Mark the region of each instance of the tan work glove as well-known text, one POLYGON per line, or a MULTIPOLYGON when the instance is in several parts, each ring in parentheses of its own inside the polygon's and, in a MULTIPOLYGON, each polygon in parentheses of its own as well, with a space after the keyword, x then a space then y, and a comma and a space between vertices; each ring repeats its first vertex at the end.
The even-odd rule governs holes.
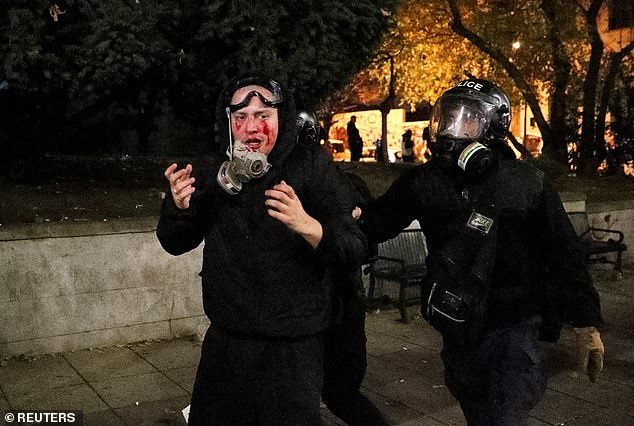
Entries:
POLYGON ((577 346, 579 367, 582 373, 586 373, 591 381, 595 382, 599 374, 603 370, 604 346, 601 340, 599 331, 594 327, 584 327, 582 328, 575 328, 575 332, 577 337, 577 346))

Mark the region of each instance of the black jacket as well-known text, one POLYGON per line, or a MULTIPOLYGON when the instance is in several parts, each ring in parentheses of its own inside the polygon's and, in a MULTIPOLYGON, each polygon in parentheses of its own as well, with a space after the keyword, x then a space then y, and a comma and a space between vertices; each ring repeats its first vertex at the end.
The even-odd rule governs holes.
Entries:
MULTIPOLYGON (((280 129, 277 141, 269 157, 272 167, 264 177, 249 181, 238 195, 228 195, 217 185, 216 178, 219 167, 228 157, 218 152, 194 165, 193 173, 196 178, 196 189, 188 210, 178 210, 170 196, 166 197, 156 233, 165 250, 176 255, 192 250, 204 240, 202 276, 204 310, 214 326, 245 334, 283 338, 314 334, 327 329, 332 291, 331 268, 337 265, 359 266, 365 254, 365 239, 350 214, 353 207, 345 192, 339 175, 327 152, 317 145, 307 147, 296 145, 295 113, 289 98, 280 113, 280 129), (264 191, 283 180, 293 187, 307 213, 323 225, 323 238, 316 250, 266 212, 264 191)), ((218 111, 219 129, 228 128, 224 112, 218 111)))
MULTIPOLYGON (((602 325, 599 298, 588 271, 575 233, 567 217, 558 194, 541 171, 524 162, 501 155, 497 191, 498 225, 495 262, 492 278, 489 317, 493 327, 520 321, 536 314, 542 314, 556 335, 559 330, 558 320, 564 320, 577 327, 602 325)), ((415 219, 419 220, 430 253, 440 249, 457 231, 457 217, 465 217, 471 208, 468 202, 478 192, 479 183, 466 180, 459 170, 445 171, 431 161, 407 172, 396 180, 385 194, 364 210, 360 225, 371 244, 384 241, 395 236, 415 219)), ((552 335, 546 339, 554 340, 552 335)))

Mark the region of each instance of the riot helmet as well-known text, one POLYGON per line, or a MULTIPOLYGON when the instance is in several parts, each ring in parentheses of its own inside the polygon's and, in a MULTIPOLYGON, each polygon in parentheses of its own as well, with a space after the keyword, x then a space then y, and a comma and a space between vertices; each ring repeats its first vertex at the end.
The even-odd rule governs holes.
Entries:
POLYGON ((303 110, 298 113, 296 122, 297 128, 297 143, 301 145, 309 145, 318 144, 320 140, 320 124, 315 112, 303 110))
POLYGON ((487 168, 493 160, 493 156, 489 148, 495 140, 504 140, 511 120, 510 103, 508 97, 499 87, 489 81, 478 79, 470 79, 462 81, 452 88, 443 93, 434 105, 430 122, 430 148, 440 164, 446 166, 452 166, 456 164, 467 173, 473 172, 478 173, 487 168))

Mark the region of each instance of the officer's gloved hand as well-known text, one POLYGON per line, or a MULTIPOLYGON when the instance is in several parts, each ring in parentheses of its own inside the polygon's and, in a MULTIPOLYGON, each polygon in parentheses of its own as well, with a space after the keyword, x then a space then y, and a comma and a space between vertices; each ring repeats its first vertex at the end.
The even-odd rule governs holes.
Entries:
POLYGON ((581 328, 575 328, 575 332, 577 337, 577 344, 579 367, 583 373, 587 373, 590 380, 594 382, 603 368, 604 350, 604 346, 601 340, 599 331, 594 327, 585 327, 581 328))

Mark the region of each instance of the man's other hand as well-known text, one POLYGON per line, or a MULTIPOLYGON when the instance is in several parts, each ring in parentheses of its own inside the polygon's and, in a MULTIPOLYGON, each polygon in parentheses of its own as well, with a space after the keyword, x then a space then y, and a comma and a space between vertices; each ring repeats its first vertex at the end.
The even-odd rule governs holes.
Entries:
POLYGON ((282 181, 271 189, 265 190, 265 195, 268 197, 265 202, 269 215, 283 223, 294 232, 302 236, 313 248, 317 247, 323 236, 323 229, 320 223, 306 212, 303 207, 293 188, 284 181, 282 181))
POLYGON ((582 328, 575 328, 575 332, 577 336, 577 343, 579 367, 583 373, 588 375, 589 379, 593 382, 595 382, 603 368, 604 350, 604 346, 601 340, 599 331, 594 327, 584 327, 582 328))
POLYGON ((359 207, 357 206, 353 209, 352 214, 353 219, 358 220, 362 213, 362 209, 359 207))

